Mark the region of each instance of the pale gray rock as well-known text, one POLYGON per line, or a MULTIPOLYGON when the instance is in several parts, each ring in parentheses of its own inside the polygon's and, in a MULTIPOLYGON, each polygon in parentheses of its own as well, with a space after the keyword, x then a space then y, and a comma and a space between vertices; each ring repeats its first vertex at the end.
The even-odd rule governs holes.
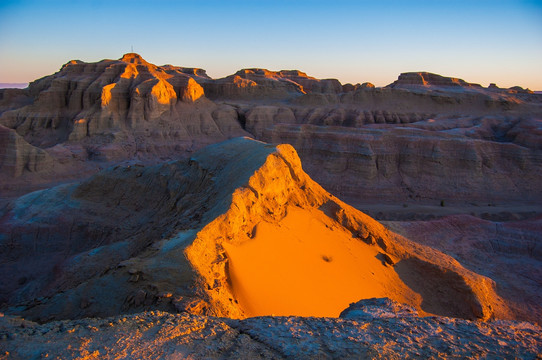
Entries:
POLYGON ((0 316, 0 354, 10 359, 21 359, 49 357, 67 359, 94 357, 105 359, 129 358, 134 359, 162 358, 249 359, 343 359, 347 358, 364 359, 402 359, 406 358, 443 359, 471 358, 506 359, 510 358, 537 359, 542 351, 541 328, 532 324, 504 321, 485 323, 439 317, 423 318, 409 316, 360 318, 351 319, 284 317, 263 317, 237 320, 182 314, 172 314, 155 311, 102 319, 83 319, 39 324, 10 316, 0 316))
POLYGON ((359 301, 351 304, 347 309, 343 310, 339 316, 341 318, 355 320, 357 319, 362 320, 369 321, 374 318, 394 318, 417 317, 418 313, 416 309, 411 306, 405 304, 401 304, 388 298, 373 298, 359 301))

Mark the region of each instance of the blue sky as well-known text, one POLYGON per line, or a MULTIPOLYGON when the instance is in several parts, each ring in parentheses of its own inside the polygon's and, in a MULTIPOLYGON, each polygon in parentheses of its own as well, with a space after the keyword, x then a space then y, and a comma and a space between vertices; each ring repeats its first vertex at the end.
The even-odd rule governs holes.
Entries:
POLYGON ((148 61, 160 65, 169 63, 174 65, 200 67, 216 78, 228 75, 242 68, 263 67, 271 70, 298 69, 318 78, 338 78, 342 83, 372 82, 380 87, 394 81, 402 71, 429 71, 487 85, 492 81, 503 87, 518 85, 542 91, 542 1, 457 0, 409 1, 388 0, 372 1, 321 1, 317 0, 233 1, 98 1, 12 1, 0 0, 0 82, 26 82, 55 72, 72 58, 90 62, 106 58, 117 59, 132 48, 148 61))

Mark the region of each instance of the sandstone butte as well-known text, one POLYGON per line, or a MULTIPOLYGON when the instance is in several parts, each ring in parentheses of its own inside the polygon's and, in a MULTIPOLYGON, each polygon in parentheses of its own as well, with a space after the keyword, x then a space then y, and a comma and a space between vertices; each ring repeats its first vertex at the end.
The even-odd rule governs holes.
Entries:
POLYGON ((222 79, 210 79, 202 69, 152 65, 136 54, 125 54, 121 59, 87 63, 72 60, 54 74, 32 82, 27 89, 0 89, 0 270, 4 275, 0 283, 0 356, 19 358, 52 355, 69 358, 102 357, 133 357, 280 358, 509 357, 534 358, 542 352, 539 326, 542 313, 541 220, 539 174, 542 169, 541 136, 542 98, 528 89, 485 87, 462 80, 423 72, 401 74, 397 81, 381 89, 371 84, 343 84, 333 79, 318 80, 298 70, 245 69, 222 79), (358 209, 364 209, 382 219, 393 220, 382 224, 358 209))

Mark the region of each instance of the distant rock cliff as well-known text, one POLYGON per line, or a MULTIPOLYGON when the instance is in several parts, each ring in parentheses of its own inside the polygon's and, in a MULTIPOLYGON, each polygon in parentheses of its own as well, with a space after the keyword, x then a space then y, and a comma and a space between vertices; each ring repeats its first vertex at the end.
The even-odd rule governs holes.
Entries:
POLYGON ((90 137, 100 136, 102 145, 113 144, 121 154, 116 157, 128 157, 140 152, 154 151, 144 144, 150 143, 153 148, 167 138, 170 142, 185 143, 200 138, 210 137, 214 141, 244 134, 235 116, 227 117, 228 111, 204 99, 204 90, 194 78, 208 79, 201 69, 189 69, 170 66, 158 67, 147 62, 136 54, 126 54, 119 60, 104 60, 97 63, 86 63, 79 61, 70 61, 57 73, 32 82, 25 93, 32 104, 15 109, 4 111, 0 121, 3 125, 14 129, 29 142, 36 146, 47 147, 66 142, 82 142, 90 137), (143 138, 155 138, 147 142, 143 138))
MULTIPOLYGON (((518 87, 502 89, 493 84, 488 88, 459 79, 425 72, 404 73, 392 84, 380 89, 369 83, 343 85, 336 79, 317 79, 297 70, 272 71, 258 68, 244 69, 222 79, 211 79, 202 69, 152 65, 138 55, 130 53, 117 60, 105 60, 95 63, 69 61, 57 73, 32 82, 27 89, 0 89, 0 125, 12 130, 43 156, 62 167, 19 166, 19 170, 1 172, 2 184, 0 191, 9 194, 22 178, 30 188, 57 181, 77 173, 88 173, 115 163, 137 159, 151 164, 156 158, 167 159, 185 157, 203 146, 237 136, 250 136, 267 142, 292 144, 300 155, 309 173, 327 189, 356 203, 364 201, 419 201, 436 202, 450 198, 484 202, 542 200, 542 191, 536 180, 542 169, 542 131, 539 124, 542 117, 542 96, 518 87), (13 174, 21 178, 15 182, 13 174)), ((13 149, 2 153, 0 164, 15 164, 13 149)))
POLYGON ((411 72, 400 74, 399 79, 387 87, 395 88, 413 86, 423 86, 450 87, 473 88, 477 88, 482 89, 482 86, 478 84, 469 83, 461 79, 441 76, 436 74, 425 72, 411 72))
POLYGON ((297 70, 284 70, 276 72, 265 69, 244 69, 230 76, 220 79, 203 81, 204 88, 209 97, 215 99, 223 98, 230 99, 287 99, 309 93, 322 93, 337 94, 342 92, 342 86, 338 80, 334 79, 329 79, 321 80, 308 76, 307 74, 297 70))

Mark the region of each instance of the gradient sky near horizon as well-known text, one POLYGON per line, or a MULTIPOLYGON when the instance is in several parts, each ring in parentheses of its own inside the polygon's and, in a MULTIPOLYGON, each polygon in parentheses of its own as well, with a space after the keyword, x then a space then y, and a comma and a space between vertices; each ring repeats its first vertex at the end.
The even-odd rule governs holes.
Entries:
POLYGON ((542 1, 526 0, 413 0, 346 1, 294 0, 167 1, 79 0, 18 1, 0 0, 0 83, 28 82, 58 71, 63 64, 73 59, 92 62, 104 59, 116 59, 133 49, 151 63, 205 68, 211 77, 217 78, 229 75, 242 68, 260 67, 272 70, 298 69, 318 78, 337 78, 343 83, 371 82, 378 86, 384 86, 394 81, 401 72, 426 71, 459 78, 487 86, 492 82, 502 87, 520 86, 542 91, 542 1))

